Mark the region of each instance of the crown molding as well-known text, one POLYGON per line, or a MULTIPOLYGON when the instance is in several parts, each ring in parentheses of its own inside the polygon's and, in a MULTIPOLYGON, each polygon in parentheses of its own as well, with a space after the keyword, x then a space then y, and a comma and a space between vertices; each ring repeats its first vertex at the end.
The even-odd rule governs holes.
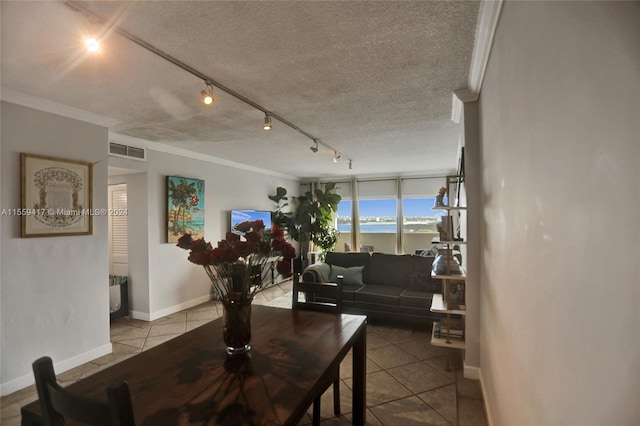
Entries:
POLYGON ((159 152, 175 155, 239 169, 265 175, 298 181, 300 178, 290 175, 247 165, 209 155, 196 152, 166 144, 146 140, 121 134, 116 132, 109 131, 108 138, 110 142, 121 143, 159 152))
POLYGON ((117 125, 119 121, 102 115, 96 114, 55 102, 27 94, 7 88, 0 88, 0 100, 26 107, 50 113, 109 128, 117 125))
POLYGON ((503 0, 482 0, 480 4, 475 39, 467 88, 460 90, 454 92, 452 98, 452 113, 451 120, 459 124, 462 114, 462 103, 467 102, 477 101, 479 97, 484 76, 490 55, 494 37, 503 3, 503 0))

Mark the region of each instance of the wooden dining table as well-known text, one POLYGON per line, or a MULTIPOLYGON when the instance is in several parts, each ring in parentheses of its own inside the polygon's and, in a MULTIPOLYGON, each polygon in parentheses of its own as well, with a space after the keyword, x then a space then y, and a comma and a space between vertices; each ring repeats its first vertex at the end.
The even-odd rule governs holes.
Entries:
MULTIPOLYGON (((254 305, 252 309, 252 327, 251 350, 248 355, 231 357, 225 353, 222 337, 222 320, 217 319, 69 385, 68 389, 76 393, 105 400, 107 384, 119 378, 129 383, 136 426, 206 425, 297 425, 314 400, 336 379, 333 375, 349 350, 353 349, 352 406, 352 424, 365 424, 366 376, 366 316, 345 314, 338 315, 311 311, 303 311, 254 305)), ((40 402, 36 401, 22 407, 22 426, 42 425, 40 402)))

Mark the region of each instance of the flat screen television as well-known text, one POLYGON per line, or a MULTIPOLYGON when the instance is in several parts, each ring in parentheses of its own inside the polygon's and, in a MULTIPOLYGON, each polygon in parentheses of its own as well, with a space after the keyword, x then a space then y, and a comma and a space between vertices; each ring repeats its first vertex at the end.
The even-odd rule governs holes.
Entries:
POLYGON ((243 222, 249 221, 262 220, 266 228, 271 228, 271 211, 249 210, 231 210, 231 230, 234 230, 235 226, 243 222))

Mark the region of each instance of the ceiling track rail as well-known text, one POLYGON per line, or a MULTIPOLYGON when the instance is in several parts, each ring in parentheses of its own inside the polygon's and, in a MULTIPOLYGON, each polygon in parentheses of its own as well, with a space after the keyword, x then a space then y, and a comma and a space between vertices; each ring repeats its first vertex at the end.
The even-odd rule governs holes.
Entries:
POLYGON ((115 24, 110 23, 107 19, 90 10, 85 6, 74 1, 67 0, 63 3, 72 10, 81 14, 88 18, 109 26, 109 30, 114 32, 182 69, 209 84, 219 89, 276 120, 307 137, 316 143, 334 152, 335 156, 344 158, 348 161, 351 169, 352 159, 345 155, 317 137, 309 133, 277 114, 260 105, 207 75, 147 42, 115 24))

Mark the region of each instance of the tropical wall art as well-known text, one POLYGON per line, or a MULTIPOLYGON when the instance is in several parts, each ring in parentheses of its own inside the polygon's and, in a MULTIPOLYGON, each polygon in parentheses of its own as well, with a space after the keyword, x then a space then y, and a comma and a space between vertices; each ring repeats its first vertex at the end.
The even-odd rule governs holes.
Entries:
POLYGON ((194 239, 205 237, 204 236, 204 180, 195 179, 173 176, 167 176, 167 219, 168 243, 176 243, 180 237, 185 233, 191 233, 194 239))
POLYGON ((21 153, 21 209, 4 209, 2 214, 21 216, 21 237, 47 237, 54 236, 87 235, 92 234, 92 216, 97 215, 106 215, 106 209, 92 209, 92 164, 87 162, 68 160, 59 158, 21 153))

